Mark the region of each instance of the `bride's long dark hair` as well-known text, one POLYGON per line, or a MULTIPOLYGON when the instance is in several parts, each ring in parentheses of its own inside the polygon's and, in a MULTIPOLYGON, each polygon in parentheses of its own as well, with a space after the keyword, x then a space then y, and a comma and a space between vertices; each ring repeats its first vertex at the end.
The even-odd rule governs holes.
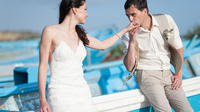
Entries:
MULTIPOLYGON (((74 8, 79 8, 81 6, 85 3, 85 0, 62 0, 60 4, 59 17, 59 24, 62 23, 66 16, 67 15, 69 14, 71 8, 76 7, 74 8)), ((86 33, 84 29, 84 28, 79 25, 76 25, 75 29, 78 35, 78 36, 83 43, 84 45, 88 45, 89 43, 89 41, 86 35, 86 33)))

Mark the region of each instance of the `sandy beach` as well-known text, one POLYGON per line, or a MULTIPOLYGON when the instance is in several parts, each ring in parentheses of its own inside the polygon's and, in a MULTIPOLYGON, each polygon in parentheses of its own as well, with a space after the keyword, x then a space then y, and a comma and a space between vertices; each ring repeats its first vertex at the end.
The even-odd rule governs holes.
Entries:
POLYGON ((27 39, 40 38, 40 34, 31 32, 0 32, 0 41, 10 41, 23 40, 27 39))

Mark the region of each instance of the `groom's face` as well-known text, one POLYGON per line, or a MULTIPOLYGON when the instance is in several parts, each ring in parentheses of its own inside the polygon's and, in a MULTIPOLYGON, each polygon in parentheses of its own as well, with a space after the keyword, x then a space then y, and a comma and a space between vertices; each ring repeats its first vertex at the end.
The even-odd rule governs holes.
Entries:
POLYGON ((126 10, 126 14, 130 22, 134 22, 132 23, 142 25, 144 20, 145 12, 146 14, 146 9, 145 9, 141 11, 137 9, 134 5, 130 5, 132 6, 126 10))

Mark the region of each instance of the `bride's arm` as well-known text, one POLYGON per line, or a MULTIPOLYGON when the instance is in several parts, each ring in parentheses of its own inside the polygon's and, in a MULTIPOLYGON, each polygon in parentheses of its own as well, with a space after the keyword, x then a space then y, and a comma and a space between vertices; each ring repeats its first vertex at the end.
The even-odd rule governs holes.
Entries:
POLYGON ((138 27, 136 26, 134 26, 131 22, 129 25, 121 30, 117 33, 113 35, 102 41, 99 40, 89 35, 87 35, 88 41, 89 39, 89 45, 88 43, 87 47, 95 49, 104 50, 108 48, 114 44, 116 41, 117 43, 117 39, 118 41, 122 36, 123 35, 127 32, 134 28, 138 27))
POLYGON ((47 75, 48 63, 49 56, 51 44, 52 43, 52 39, 49 37, 51 36, 50 32, 48 28, 45 28, 43 31, 41 41, 40 41, 39 58, 40 59, 39 62, 38 79, 39 92, 40 96, 40 109, 44 109, 44 108, 48 109, 49 108, 47 102, 45 94, 46 86, 46 79, 47 75))

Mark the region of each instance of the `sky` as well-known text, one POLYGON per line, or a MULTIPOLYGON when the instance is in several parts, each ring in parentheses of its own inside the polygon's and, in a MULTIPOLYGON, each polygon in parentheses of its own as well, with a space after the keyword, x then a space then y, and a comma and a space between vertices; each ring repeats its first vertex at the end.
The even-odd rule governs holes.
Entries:
MULTIPOLYGON (((58 22, 58 18, 59 6, 60 0, 0 0, 0 31, 28 31, 32 32, 41 33, 43 28, 48 25, 57 24, 58 22)), ((124 27, 129 23, 128 19, 125 15, 124 6, 125 0, 86 0, 87 4, 87 11, 89 16, 88 17, 85 24, 83 26, 88 32, 100 29, 104 29, 113 27, 117 27, 120 29, 124 27)), ((185 34, 190 30, 192 30, 195 26, 200 25, 200 12, 199 14, 200 9, 199 4, 200 4, 200 0, 148 0, 148 6, 151 14, 168 14, 172 16, 177 24, 179 28, 181 35, 185 34)))

